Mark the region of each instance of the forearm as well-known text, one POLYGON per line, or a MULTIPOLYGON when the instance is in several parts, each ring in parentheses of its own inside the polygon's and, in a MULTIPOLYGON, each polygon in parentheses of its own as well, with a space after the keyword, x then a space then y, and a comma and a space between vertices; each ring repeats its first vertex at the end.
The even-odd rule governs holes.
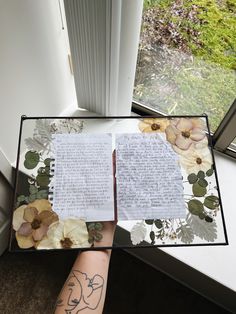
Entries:
POLYGON ((86 314, 93 313, 99 314, 102 313, 105 299, 107 280, 111 250, 100 250, 98 251, 85 251, 80 253, 77 258, 65 284, 58 298, 55 311, 55 314, 68 313, 73 314, 79 312, 86 314))

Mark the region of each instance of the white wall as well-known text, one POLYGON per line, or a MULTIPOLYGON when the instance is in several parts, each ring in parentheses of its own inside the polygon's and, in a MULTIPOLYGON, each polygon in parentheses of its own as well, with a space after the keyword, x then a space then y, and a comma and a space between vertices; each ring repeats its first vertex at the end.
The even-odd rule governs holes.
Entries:
POLYGON ((31 115, 59 115, 66 107, 71 105, 76 102, 73 76, 71 75, 68 60, 69 48, 66 28, 63 32, 58 1, 52 0, 41 1, 23 0, 0 0, 0 147, 10 161, 12 162, 16 159, 16 154, 20 117, 22 114, 31 115))

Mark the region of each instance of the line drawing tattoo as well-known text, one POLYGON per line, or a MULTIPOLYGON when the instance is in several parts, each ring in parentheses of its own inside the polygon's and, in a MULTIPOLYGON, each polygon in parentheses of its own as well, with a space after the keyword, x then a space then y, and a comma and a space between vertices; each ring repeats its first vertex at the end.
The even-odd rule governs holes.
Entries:
POLYGON ((62 300, 60 296, 56 303, 56 307, 60 307, 65 306, 65 314, 76 314, 83 310, 89 308, 87 309, 95 310, 98 306, 101 299, 104 283, 104 279, 100 275, 96 274, 91 278, 88 277, 86 273, 81 272, 78 270, 72 270, 69 276, 65 285, 66 293, 65 300, 62 300))

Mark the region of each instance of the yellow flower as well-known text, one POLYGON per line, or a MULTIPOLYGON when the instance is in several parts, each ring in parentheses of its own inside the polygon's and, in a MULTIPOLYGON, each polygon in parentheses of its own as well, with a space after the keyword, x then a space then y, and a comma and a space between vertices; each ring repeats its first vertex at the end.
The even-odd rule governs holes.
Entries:
POLYGON ((205 172, 211 168, 212 164, 212 157, 210 151, 208 147, 199 150, 197 149, 192 149, 188 151, 188 153, 180 155, 180 162, 181 166, 185 169, 188 174, 195 173, 196 175, 199 171, 203 171, 205 172))
POLYGON ((205 138, 206 134, 205 136, 203 121, 199 118, 192 118, 194 119, 186 118, 176 118, 178 119, 173 119, 170 123, 170 125, 165 129, 166 135, 167 141, 168 141, 173 145, 182 150, 188 150, 192 145, 201 141, 205 138))
POLYGON ((147 133, 154 132, 165 132, 165 130, 169 123, 168 119, 164 118, 146 118, 142 120, 144 121, 140 121, 138 126, 141 132, 149 132, 147 133))
POLYGON ((38 241, 42 240, 42 239, 47 233, 48 227, 54 222, 58 220, 58 217, 56 213, 52 211, 51 205, 48 200, 42 199, 41 200, 37 200, 27 205, 23 205, 16 209, 13 214, 13 228, 16 232, 16 239, 18 244, 20 248, 29 248, 37 246, 38 241))
POLYGON ((56 222, 51 225, 48 230, 47 235, 43 240, 38 243, 37 249, 62 249, 86 247, 90 247, 91 246, 88 241, 89 236, 88 233, 85 221, 80 219, 75 219, 71 218, 66 220, 56 222))

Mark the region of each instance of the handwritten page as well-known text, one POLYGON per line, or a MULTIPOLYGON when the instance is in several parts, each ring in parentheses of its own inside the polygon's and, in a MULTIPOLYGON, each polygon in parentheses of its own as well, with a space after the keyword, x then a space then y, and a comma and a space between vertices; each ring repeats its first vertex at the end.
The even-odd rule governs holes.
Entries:
POLYGON ((183 218, 186 216, 185 205, 183 195, 183 187, 182 178, 177 156, 169 144, 158 134, 124 134, 116 136, 116 171, 118 220, 156 219, 183 218))
POLYGON ((113 184, 112 157, 112 139, 111 134, 55 134, 53 140, 55 164, 53 182, 53 208, 60 218, 65 219, 71 217, 83 218, 87 221, 107 221, 114 220, 114 207, 113 184))

